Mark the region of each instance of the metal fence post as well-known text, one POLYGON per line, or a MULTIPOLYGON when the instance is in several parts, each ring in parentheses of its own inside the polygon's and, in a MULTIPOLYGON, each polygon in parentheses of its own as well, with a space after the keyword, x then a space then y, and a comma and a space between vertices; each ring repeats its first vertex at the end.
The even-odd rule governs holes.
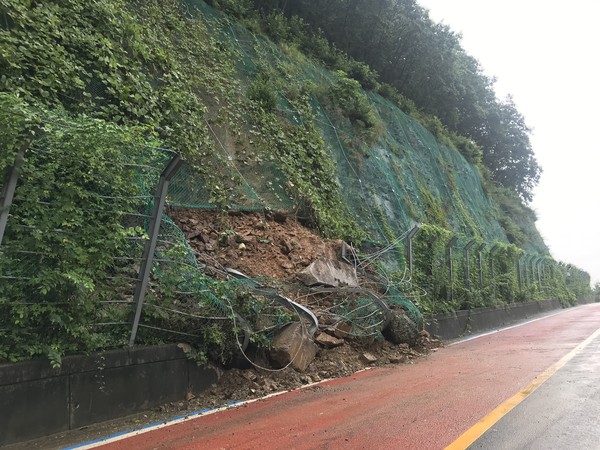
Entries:
POLYGON ((518 279, 518 283, 519 291, 522 291, 522 279, 521 262, 521 258, 522 257, 518 256, 516 262, 517 273, 518 279))
POLYGON ((154 199, 153 209, 149 220, 148 239, 144 248, 141 265, 134 295, 135 313, 133 320, 131 334, 129 342, 130 346, 134 345, 138 329, 144 302, 145 294, 152 266, 153 259, 159 233, 161 220, 170 179, 179 169, 183 162, 180 156, 176 153, 161 174, 154 199))
POLYGON ((459 238, 455 236, 450 239, 446 245, 446 256, 448 265, 449 273, 449 288, 447 291, 447 300, 452 302, 453 298, 453 267, 452 252, 452 248, 456 243, 459 238))
POLYGON ((494 277, 494 265, 493 258, 494 254, 499 248, 498 244, 494 244, 490 249, 488 254, 489 260, 489 275, 492 280, 494 277))
POLYGON ((25 152, 29 147, 34 138, 36 129, 30 131, 30 135, 22 146, 18 149, 14 164, 8 173, 0 195, 0 245, 1 245, 7 224, 11 205, 13 200, 18 180, 24 160, 24 156, 25 152))
POLYGON ((478 246, 476 250, 478 257, 479 282, 481 289, 483 286, 483 261, 482 252, 486 245, 487 244, 483 243, 478 246))
POLYGON ((468 242, 465 246, 463 251, 464 255, 464 259, 465 269, 464 276, 465 288, 469 290, 471 286, 470 279, 470 269, 469 254, 470 250, 476 242, 476 240, 472 239, 472 240, 468 242))
POLYGON ((419 230, 421 226, 420 224, 416 224, 408 233, 405 239, 405 245, 407 253, 408 260, 409 266, 409 271, 412 275, 413 269, 413 257, 412 240, 416 234, 419 230))
POLYGON ((537 254, 532 260, 532 267, 533 285, 537 282, 540 286, 541 289, 541 283, 539 283, 539 277, 540 279, 539 272, 539 265, 538 263, 540 258, 537 254))

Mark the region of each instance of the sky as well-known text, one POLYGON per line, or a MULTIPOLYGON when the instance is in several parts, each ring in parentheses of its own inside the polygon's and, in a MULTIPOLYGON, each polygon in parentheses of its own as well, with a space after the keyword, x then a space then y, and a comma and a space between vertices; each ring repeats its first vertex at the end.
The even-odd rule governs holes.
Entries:
POLYGON ((500 99, 511 93, 517 107, 533 131, 531 139, 534 152, 543 172, 531 206, 538 215, 537 227, 555 259, 576 265, 591 274, 593 284, 600 281, 600 11, 600 0, 572 0, 568 2, 553 0, 417 0, 421 5, 430 11, 430 17, 437 22, 442 22, 462 35, 462 47, 480 62, 486 74, 497 78, 495 91, 500 99))

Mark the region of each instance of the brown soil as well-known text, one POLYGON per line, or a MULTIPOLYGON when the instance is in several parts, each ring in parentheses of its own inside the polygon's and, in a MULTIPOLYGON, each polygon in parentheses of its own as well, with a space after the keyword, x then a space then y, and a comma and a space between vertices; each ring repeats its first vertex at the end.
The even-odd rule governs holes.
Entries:
POLYGON ((209 275, 211 267, 222 268, 226 267, 238 270, 252 277, 266 277, 287 280, 293 279, 296 273, 320 257, 336 259, 341 250, 341 241, 325 240, 292 219, 282 214, 275 214, 270 217, 257 213, 240 213, 225 215, 215 212, 186 209, 177 209, 171 215, 174 221, 180 226, 193 249, 197 252, 198 261, 209 266, 209 275))

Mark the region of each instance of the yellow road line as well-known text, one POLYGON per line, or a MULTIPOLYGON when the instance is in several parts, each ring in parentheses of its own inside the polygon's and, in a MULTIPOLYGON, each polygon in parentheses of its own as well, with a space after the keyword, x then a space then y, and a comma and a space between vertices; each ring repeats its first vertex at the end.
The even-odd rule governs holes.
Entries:
POLYGON ((535 391, 540 386, 591 342, 600 335, 600 327, 590 336, 578 345, 566 355, 534 379, 529 385, 501 404, 458 438, 454 442, 447 446, 445 450, 454 450, 465 449, 472 444, 504 416, 535 391))

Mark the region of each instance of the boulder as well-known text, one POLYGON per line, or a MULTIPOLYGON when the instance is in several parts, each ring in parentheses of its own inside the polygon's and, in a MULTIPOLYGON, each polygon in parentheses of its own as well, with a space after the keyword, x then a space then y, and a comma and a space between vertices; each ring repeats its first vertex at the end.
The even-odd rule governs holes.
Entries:
POLYGON ((273 340, 270 355, 271 359, 282 367, 289 365, 296 370, 300 372, 304 372, 316 356, 317 347, 301 323, 295 322, 284 327, 278 335, 273 340))
POLYGON ((346 322, 339 322, 334 325, 334 329, 333 332, 334 336, 343 339, 348 338, 352 329, 352 325, 350 323, 346 322))
POLYGON ((336 287, 343 286, 358 287, 359 284, 355 268, 343 262, 335 260, 320 258, 312 263, 298 274, 299 280, 307 286, 322 285, 336 287))
POLYGON ((418 337, 418 330, 416 324, 401 310, 393 310, 393 316, 388 325, 382 331, 383 336, 389 341, 395 344, 402 344, 415 345, 418 337))
POLYGON ((360 358, 363 363, 368 364, 372 364, 376 362, 377 361, 377 357, 371 353, 367 352, 366 352, 362 354, 360 358))
POLYGON ((396 355, 394 356, 390 356, 389 358, 389 362, 393 364, 397 364, 405 362, 407 358, 403 355, 396 355))

